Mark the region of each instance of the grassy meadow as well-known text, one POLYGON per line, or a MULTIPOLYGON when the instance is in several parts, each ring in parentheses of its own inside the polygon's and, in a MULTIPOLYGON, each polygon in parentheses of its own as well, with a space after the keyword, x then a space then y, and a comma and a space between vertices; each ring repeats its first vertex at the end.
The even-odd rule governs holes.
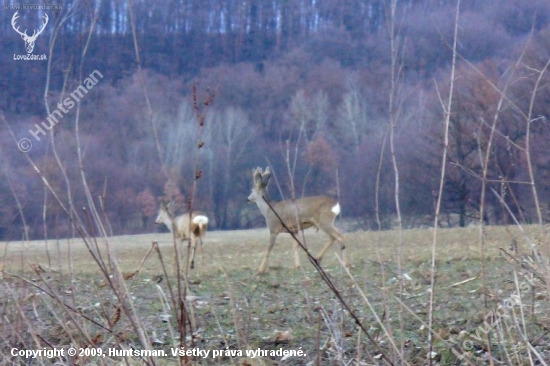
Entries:
MULTIPOLYGON (((190 358, 194 364, 247 365, 370 365, 397 364, 428 365, 429 341, 428 319, 431 257, 433 229, 403 230, 402 266, 403 278, 399 282, 398 269, 399 231, 360 231, 344 233, 351 278, 338 262, 336 244, 327 253, 321 264, 341 294, 369 332, 371 341, 361 332, 302 252, 300 269, 295 269, 291 236, 281 234, 270 258, 268 273, 260 275, 255 274, 270 238, 266 228, 249 230, 207 232, 203 260, 198 249, 195 268, 187 277, 188 291, 186 300, 192 333, 186 335, 188 347, 212 351, 241 350, 244 354, 224 353, 215 358, 190 358), (281 350, 302 350, 301 356, 258 354, 246 357, 245 350, 281 350)), ((432 332, 434 346, 430 354, 434 365, 493 364, 527 365, 540 359, 550 360, 547 328, 550 324, 546 279, 539 270, 524 265, 521 254, 531 254, 524 238, 516 227, 486 227, 484 234, 485 297, 483 293, 482 262, 478 227, 438 229, 436 256, 437 268, 432 332), (487 334, 478 331, 488 315, 507 299, 514 299, 518 305, 498 320, 487 334), (518 292, 517 286, 531 278, 528 293, 518 292), (528 337, 534 349, 526 349, 522 336, 528 337)), ((40 241, 2 243, 1 323, 2 344, 0 359, 25 365, 28 360, 10 355, 11 348, 32 349, 92 344, 104 350, 130 348, 138 344, 137 336, 106 280, 81 239, 48 241, 40 241), (98 323, 110 329, 108 333, 98 323)), ((159 365, 179 364, 170 352, 180 342, 168 285, 175 286, 173 271, 174 251, 171 233, 113 237, 96 243, 105 259, 109 246, 125 279, 133 308, 155 349, 164 349, 167 355, 152 360, 159 365), (152 247, 152 241, 157 241, 163 260, 152 247)), ((86 356, 56 360, 70 364, 143 364, 143 358, 109 356, 105 357, 86 356)), ((324 233, 308 230, 305 234, 307 246, 314 255, 326 244, 324 233)), ((54 364, 56 359, 37 359, 36 364, 54 364)), ((532 229, 532 239, 538 242, 536 227, 532 229)))

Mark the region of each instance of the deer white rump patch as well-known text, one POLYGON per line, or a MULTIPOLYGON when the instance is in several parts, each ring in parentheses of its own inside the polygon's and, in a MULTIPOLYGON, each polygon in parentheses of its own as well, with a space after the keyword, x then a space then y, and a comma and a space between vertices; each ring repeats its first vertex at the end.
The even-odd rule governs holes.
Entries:
POLYGON ((340 206, 338 202, 336 205, 332 207, 331 211, 336 215, 339 215, 341 210, 340 211, 340 206))
POLYGON ((206 216, 202 215, 198 215, 194 217, 192 221, 195 224, 200 225, 204 225, 208 224, 208 219, 206 216))

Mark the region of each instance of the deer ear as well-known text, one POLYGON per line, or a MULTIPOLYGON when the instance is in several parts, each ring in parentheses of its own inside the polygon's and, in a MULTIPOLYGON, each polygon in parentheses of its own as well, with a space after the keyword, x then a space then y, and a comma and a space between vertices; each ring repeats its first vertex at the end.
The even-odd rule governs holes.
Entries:
POLYGON ((262 182, 265 187, 268 183, 271 176, 271 171, 270 173, 269 165, 265 170, 263 174, 262 175, 262 182))
POLYGON ((161 207, 166 207, 167 204, 164 198, 162 197, 161 196, 160 201, 161 207))
POLYGON ((174 204, 175 203, 174 200, 169 201, 169 202, 163 199, 161 204, 163 209, 167 212, 170 213, 172 212, 174 204))
POLYGON ((253 180, 255 185, 260 184, 261 184, 262 178, 262 170, 259 166, 256 170, 253 171, 253 180))

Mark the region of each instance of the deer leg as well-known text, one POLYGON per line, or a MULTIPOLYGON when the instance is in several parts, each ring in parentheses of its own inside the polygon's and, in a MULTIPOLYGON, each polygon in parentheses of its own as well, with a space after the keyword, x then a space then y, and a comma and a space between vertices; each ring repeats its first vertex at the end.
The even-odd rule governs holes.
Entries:
POLYGON ((200 247, 201 257, 201 268, 204 268, 204 257, 203 242, 202 237, 199 237, 200 244, 199 249, 200 247))
POLYGON ((342 236, 334 226, 332 226, 328 228, 323 230, 330 238, 329 242, 319 253, 316 258, 319 261, 321 261, 324 255, 334 242, 334 241, 338 241, 340 244, 340 251, 342 258, 345 264, 344 250, 345 248, 343 241, 343 237, 342 236))
POLYGON ((335 239, 334 237, 330 236, 330 239, 328 243, 319 253, 316 257, 317 261, 321 261, 325 253, 331 246, 334 243, 335 239))
POLYGON ((345 246, 343 242, 341 241, 339 241, 340 247, 340 253, 341 259, 345 267, 346 266, 347 268, 347 262, 345 252, 345 246))
POLYGON ((190 268, 193 269, 194 269, 194 265, 196 248, 196 240, 193 240, 193 237, 190 238, 191 252, 191 259, 190 268))
POLYGON ((179 275, 182 269, 181 266, 185 263, 184 260, 184 249, 185 251, 184 243, 184 239, 179 238, 177 242, 174 247, 175 249, 175 260, 173 266, 173 271, 176 276, 180 276, 179 275), (178 272, 178 271, 178 266, 180 270, 180 272, 178 272))
POLYGON ((337 236, 336 235, 336 239, 340 245, 340 256, 344 266, 347 266, 347 262, 345 252, 345 245, 344 243, 342 234, 336 229, 334 227, 334 231, 337 236))
POLYGON ((260 274, 265 273, 267 268, 268 258, 274 246, 276 240, 277 234, 271 233, 270 236, 270 242, 267 250, 260 266, 258 272, 260 274))
POLYGON ((338 230, 334 228, 335 233, 337 234, 336 239, 340 245, 340 248, 341 258, 344 265, 347 266, 347 262, 345 254, 345 248, 344 239, 342 235, 338 230))
POLYGON ((301 267, 300 262, 299 251, 298 247, 299 245, 297 241, 294 241, 293 247, 294 251, 295 263, 295 268, 297 269, 301 267))
POLYGON ((311 222, 316 229, 316 232, 318 232, 321 227, 321 225, 313 218, 312 217, 311 222))

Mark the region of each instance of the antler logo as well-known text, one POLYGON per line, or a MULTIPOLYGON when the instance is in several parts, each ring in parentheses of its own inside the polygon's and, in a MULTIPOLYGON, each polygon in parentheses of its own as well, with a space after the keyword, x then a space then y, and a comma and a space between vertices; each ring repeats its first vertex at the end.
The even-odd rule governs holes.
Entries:
POLYGON ((25 47, 28 54, 32 53, 34 48, 35 42, 37 38, 43 31, 48 22, 49 18, 45 12, 44 14, 44 20, 41 30, 35 29, 31 37, 26 34, 27 29, 23 32, 19 31, 19 25, 16 29, 16 19, 19 18, 18 11, 16 11, 11 20, 11 24, 14 30, 19 34, 20 34, 25 43, 25 47))

